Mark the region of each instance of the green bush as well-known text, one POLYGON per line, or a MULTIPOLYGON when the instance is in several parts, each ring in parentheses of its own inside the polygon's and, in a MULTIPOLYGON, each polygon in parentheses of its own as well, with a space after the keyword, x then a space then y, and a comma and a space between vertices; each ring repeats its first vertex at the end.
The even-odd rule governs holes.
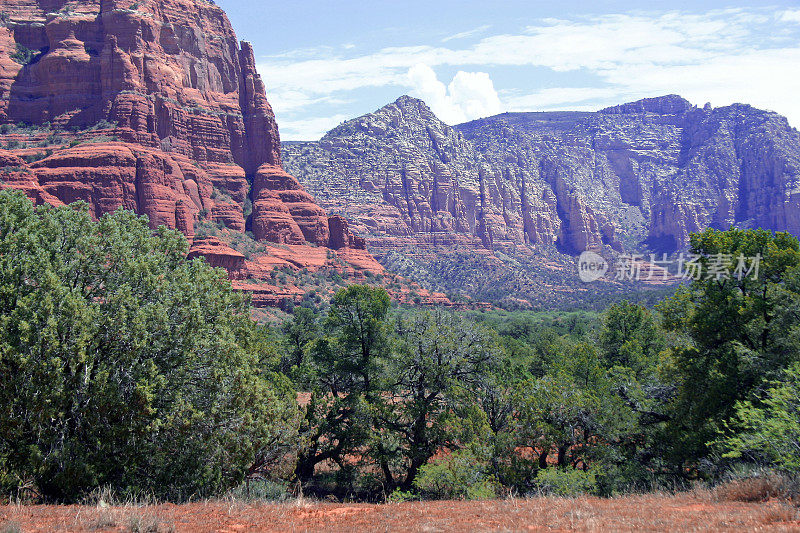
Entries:
MULTIPOLYGON (((85 204, 36 208, 22 192, 0 190, 0 418, 0 468, 5 480, 32 480, 45 500, 74 502, 97 487, 106 486, 120 495, 150 493, 159 498, 175 500, 219 494, 241 482, 248 470, 267 467, 272 457, 282 457, 296 437, 296 395, 285 379, 270 370, 278 365, 267 334, 250 319, 247 298, 233 291, 224 271, 210 268, 203 260, 186 261, 186 240, 180 233, 162 228, 153 233, 145 219, 123 210, 94 220, 85 204)), ((18 487, 5 486, 4 494, 18 487)))
POLYGON ((241 484, 227 492, 226 497, 229 499, 243 501, 261 501, 278 502, 285 501, 291 498, 286 483, 265 479, 255 479, 241 484))
POLYGON ((734 459, 745 458, 749 461, 772 467, 792 475, 800 475, 800 363, 796 363, 783 373, 782 380, 770 382, 768 388, 759 402, 738 402, 735 407, 735 416, 725 425, 727 430, 716 444, 725 452, 724 457, 734 459))
POLYGON ((410 491, 404 491, 400 489, 395 489, 389 496, 387 500, 390 503, 402 503, 404 502, 418 500, 419 496, 414 493, 410 491))
POLYGON ((23 65, 27 65, 31 64, 34 60, 40 53, 40 52, 29 49, 21 44, 17 44, 15 52, 11 54, 11 59, 19 64, 23 65))
POLYGON ((535 479, 537 487, 542 494, 566 497, 573 497, 592 493, 596 490, 597 484, 596 476, 594 472, 568 468, 562 469, 551 467, 539 471, 535 479))
POLYGON ((466 450, 462 450, 440 459, 434 460, 421 467, 418 475, 414 481, 414 486, 426 497, 434 499, 462 499, 473 500, 490 499, 496 497, 496 479, 492 476, 487 474, 485 465, 472 453, 466 450))

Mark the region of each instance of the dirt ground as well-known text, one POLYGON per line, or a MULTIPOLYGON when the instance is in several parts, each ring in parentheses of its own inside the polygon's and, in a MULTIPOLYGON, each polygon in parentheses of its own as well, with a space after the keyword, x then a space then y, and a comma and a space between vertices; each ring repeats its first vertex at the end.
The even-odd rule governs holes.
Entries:
POLYGON ((762 503, 716 502, 709 494, 694 493, 674 496, 632 496, 609 499, 588 498, 568 499, 544 498, 474 502, 460 501, 410 502, 399 504, 329 504, 301 500, 278 504, 219 501, 181 505, 107 507, 65 506, 0 506, 0 533, 39 531, 122 532, 169 531, 237 533, 255 531, 301 532, 306 531, 411 531, 428 532, 463 531, 791 531, 800 531, 800 513, 796 507, 777 501, 762 503))

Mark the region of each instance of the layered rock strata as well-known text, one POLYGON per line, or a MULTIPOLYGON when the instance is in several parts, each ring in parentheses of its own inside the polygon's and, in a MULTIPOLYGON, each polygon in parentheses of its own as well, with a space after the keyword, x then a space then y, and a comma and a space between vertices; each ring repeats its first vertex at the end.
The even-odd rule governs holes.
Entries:
POLYGON ((800 136, 782 116, 743 105, 698 108, 674 95, 621 105, 597 112, 508 113, 451 128, 438 120, 423 102, 406 96, 374 113, 344 123, 316 142, 283 144, 286 166, 318 197, 324 208, 347 216, 357 233, 379 248, 406 242, 475 245, 491 250, 512 250, 522 245, 574 254, 608 245, 617 250, 637 251, 649 248, 670 251, 687 247, 689 233, 708 227, 755 226, 800 234, 800 136))
MULTIPOLYGON (((97 0, 91 1, 8 0, 0 9, 0 147, 0 178, 4 187, 22 188, 35 202, 57 204, 85 201, 95 217, 122 207, 148 216, 151 226, 175 227, 192 240, 197 225, 212 223, 234 232, 251 231, 256 240, 284 245, 327 247, 332 237, 327 214, 282 166, 278 126, 266 96, 264 83, 256 70, 253 48, 247 43, 239 43, 223 10, 205 0, 97 0)), ((243 260, 220 248, 225 244, 203 241, 195 244, 191 253, 205 255, 211 263, 227 267, 235 280, 248 276, 243 260)), ((339 224, 333 234, 336 248, 360 250, 361 264, 370 263, 362 242, 345 233, 339 224)))

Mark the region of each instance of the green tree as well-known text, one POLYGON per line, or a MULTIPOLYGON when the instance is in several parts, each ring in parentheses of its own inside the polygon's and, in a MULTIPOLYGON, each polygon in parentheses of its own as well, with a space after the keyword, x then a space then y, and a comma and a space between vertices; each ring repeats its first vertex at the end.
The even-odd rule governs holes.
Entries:
POLYGON ((726 426, 721 439, 715 443, 724 453, 723 457, 735 459, 743 458, 767 466, 771 466, 791 474, 800 474, 800 364, 796 363, 786 370, 780 381, 770 382, 769 387, 759 402, 750 401, 738 402, 735 407, 735 414, 726 426))
POLYGON ((659 327, 657 319, 649 310, 642 306, 627 301, 623 301, 610 307, 603 315, 600 341, 608 366, 620 366, 632 368, 638 374, 651 373, 657 366, 659 353, 666 347, 664 336, 659 327))
POLYGON ((585 467, 594 458, 594 452, 600 451, 618 437, 622 423, 630 416, 620 398, 615 394, 599 353, 592 345, 582 342, 571 346, 563 352, 546 376, 525 381, 518 387, 517 398, 520 445, 526 446, 537 459, 539 469, 546 468, 552 454, 558 467, 585 467))
POLYGON ((313 310, 305 307, 295 307, 292 320, 286 322, 283 326, 283 331, 287 345, 287 353, 281 362, 281 370, 288 374, 292 369, 301 367, 307 361, 306 353, 311 343, 317 339, 319 335, 319 327, 316 314, 313 310))
POLYGON ((346 458, 361 450, 369 437, 372 424, 368 405, 379 396, 388 353, 387 318, 390 306, 390 299, 385 289, 354 285, 338 291, 331 302, 331 310, 324 322, 325 336, 317 340, 310 352, 310 367, 306 379, 309 395, 302 427, 303 445, 298 457, 296 477, 305 483, 311 481, 317 464, 326 461, 334 461, 343 475, 351 472, 354 467, 346 458))
POLYGON ((397 321, 395 332, 396 344, 382 389, 384 393, 372 401, 374 427, 372 444, 373 454, 384 475, 384 482, 389 489, 410 490, 421 467, 442 448, 457 449, 476 441, 484 440, 489 429, 484 415, 476 406, 477 394, 500 359, 501 349, 496 335, 482 327, 449 312, 435 310, 412 314, 397 321))
MULTIPOLYGON (((660 439, 672 444, 665 452, 677 472, 683 472, 708 453, 707 443, 715 438, 719 425, 735 414, 737 402, 743 401, 766 381, 776 379, 784 369, 800 358, 800 325, 798 321, 800 246, 796 238, 786 233, 773 234, 764 230, 731 230, 722 232, 710 229, 691 237, 691 251, 701 257, 702 276, 660 305, 665 325, 682 342, 672 350, 671 363, 665 367, 665 379, 676 384, 677 390, 670 407, 671 419, 660 439), (740 257, 759 258, 757 277, 755 270, 745 277, 737 268, 740 257), (710 275, 721 268, 728 269, 729 276, 710 275)), ((746 261, 748 269, 756 265, 746 261)))
POLYGON ((145 219, 123 210, 93 220, 84 204, 55 208, 35 206, 20 192, 1 191, 0 196, 0 424, 0 462, 16 483, 33 480, 44 498, 71 502, 99 485, 109 485, 122 492, 147 491, 172 500, 216 493, 239 481, 270 448, 286 446, 296 433, 296 398, 287 381, 274 373, 257 350, 262 344, 259 330, 250 318, 247 299, 233 291, 223 271, 210 268, 201 260, 186 261, 186 241, 179 233, 160 228, 154 236, 145 219))
POLYGON ((328 360, 332 374, 348 378, 343 390, 360 392, 369 395, 375 390, 374 377, 380 373, 380 367, 386 355, 387 349, 387 338, 386 321, 390 305, 390 298, 385 289, 359 285, 353 285, 337 292, 332 299, 330 312, 326 320, 326 326, 334 335, 338 349, 335 362, 328 360))

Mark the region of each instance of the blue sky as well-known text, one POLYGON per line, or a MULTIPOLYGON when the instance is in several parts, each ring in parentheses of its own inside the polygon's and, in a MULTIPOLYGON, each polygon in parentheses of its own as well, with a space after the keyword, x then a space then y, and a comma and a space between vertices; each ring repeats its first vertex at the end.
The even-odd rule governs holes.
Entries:
POLYGON ((502 112, 568 109, 592 110, 649 96, 678 93, 700 106, 710 101, 716 107, 739 101, 785 114, 793 126, 800 127, 800 1, 755 2, 677 1, 668 2, 594 1, 368 1, 339 1, 257 2, 238 0, 215 0, 229 15, 239 38, 253 42, 259 67, 284 140, 314 140, 342 121, 370 112, 407 93, 424 99, 444 122, 453 124, 502 112))

